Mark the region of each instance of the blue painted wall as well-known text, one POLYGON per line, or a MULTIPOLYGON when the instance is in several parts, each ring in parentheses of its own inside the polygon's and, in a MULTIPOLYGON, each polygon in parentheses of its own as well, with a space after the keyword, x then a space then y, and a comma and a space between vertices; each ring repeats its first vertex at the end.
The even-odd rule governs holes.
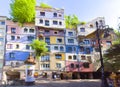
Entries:
POLYGON ((14 60, 12 61, 16 60, 21 61, 25 61, 28 57, 30 53, 29 52, 17 51, 7 51, 5 57, 6 59, 4 60, 9 61, 14 60), (10 58, 10 53, 13 53, 14 55, 15 56, 10 58))

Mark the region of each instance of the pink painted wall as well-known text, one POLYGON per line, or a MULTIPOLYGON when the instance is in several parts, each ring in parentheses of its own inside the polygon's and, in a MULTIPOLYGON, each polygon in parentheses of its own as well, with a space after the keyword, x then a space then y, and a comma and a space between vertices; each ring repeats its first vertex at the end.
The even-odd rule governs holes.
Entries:
MULTIPOLYGON (((76 68, 76 64, 78 64, 78 62, 76 61, 66 61, 66 71, 78 72, 78 68, 76 68), (71 63, 75 64, 74 65, 74 68, 71 68, 71 63)), ((93 64, 91 64, 90 63, 89 68, 85 68, 81 65, 84 63, 80 62, 80 64, 79 71, 82 72, 93 72, 93 64)))

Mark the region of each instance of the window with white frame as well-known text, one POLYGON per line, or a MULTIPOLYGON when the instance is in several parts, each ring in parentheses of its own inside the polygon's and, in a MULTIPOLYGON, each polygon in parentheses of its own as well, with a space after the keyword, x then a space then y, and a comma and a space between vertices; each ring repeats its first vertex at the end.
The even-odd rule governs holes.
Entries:
POLYGON ((16 32, 16 28, 11 28, 11 33, 15 34, 16 32))
POLYGON ((56 63, 56 68, 59 68, 57 69, 61 68, 61 63, 56 63))
POLYGON ((60 54, 55 54, 55 58, 57 59, 61 59, 62 57, 62 55, 60 54))
POLYGON ((57 17, 57 13, 53 13, 53 17, 57 17))
POLYGON ((9 52, 9 57, 11 58, 15 58, 15 53, 11 52, 10 54, 9 52))
POLYGON ((11 36, 11 40, 15 40, 15 36, 11 36))
POLYGON ((45 26, 49 26, 49 20, 45 20, 45 26))
POLYGON ((68 43, 74 43, 74 39, 68 39, 68 43))
POLYGON ((13 47, 13 45, 11 44, 7 44, 7 49, 12 49, 13 47))
POLYGON ((31 33, 34 33, 34 29, 29 29, 30 34, 31 33))
POLYGON ((48 55, 45 55, 41 56, 41 61, 50 61, 50 56, 48 55))
POLYGON ((58 46, 54 46, 54 50, 58 50, 58 46))
POLYGON ((57 21, 53 21, 53 25, 57 25, 59 23, 57 21))
POLYGON ((57 38, 57 43, 62 43, 62 38, 57 38))
POLYGON ((24 28, 24 33, 27 33, 28 31, 28 29, 26 28, 24 28))
POLYGON ((41 64, 41 67, 44 68, 50 68, 50 64, 41 64))
POLYGON ((45 30, 45 34, 50 34, 50 31, 49 30, 45 30))
POLYGON ((60 51, 64 51, 64 47, 62 46, 60 46, 60 51))
POLYGON ((26 49, 29 50, 30 50, 30 45, 26 45, 26 49))
POLYGON ((85 32, 85 28, 80 28, 80 32, 85 32))
POLYGON ((19 44, 17 44, 16 47, 16 49, 19 49, 19 44))
POLYGON ((43 19, 40 19, 39 22, 41 24, 43 24, 43 19))
POLYGON ((68 32, 68 36, 73 36, 73 32, 68 32))
POLYGON ((40 12, 40 16, 45 16, 45 12, 40 12))
POLYGON ((59 25, 62 25, 62 22, 60 20, 59 25))

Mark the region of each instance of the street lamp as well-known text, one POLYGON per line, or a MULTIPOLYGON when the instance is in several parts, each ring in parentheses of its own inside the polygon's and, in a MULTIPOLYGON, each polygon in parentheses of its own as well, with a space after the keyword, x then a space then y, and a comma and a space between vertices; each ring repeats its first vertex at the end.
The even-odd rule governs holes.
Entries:
POLYGON ((100 57, 101 67, 101 77, 102 75, 101 81, 102 79, 101 87, 108 87, 108 86, 105 76, 104 67, 102 53, 100 40, 99 30, 101 30, 101 28, 105 30, 102 31, 105 31, 105 38, 107 36, 109 32, 108 33, 108 29, 104 28, 106 29, 102 28, 106 26, 99 26, 97 20, 96 22, 96 26, 97 30, 96 35, 97 35, 98 45, 100 57))

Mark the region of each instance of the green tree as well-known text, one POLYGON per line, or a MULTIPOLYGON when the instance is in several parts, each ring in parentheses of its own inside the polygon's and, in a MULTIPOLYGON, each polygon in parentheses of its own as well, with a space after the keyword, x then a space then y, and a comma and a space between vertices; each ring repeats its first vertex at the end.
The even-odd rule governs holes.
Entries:
POLYGON ((36 0, 11 0, 12 2, 10 5, 11 10, 10 13, 11 15, 13 20, 17 21, 22 24, 26 23, 27 22, 32 22, 34 20, 35 16, 35 10, 36 0))
POLYGON ((40 7, 45 8, 51 8, 53 7, 45 3, 41 2, 40 5, 40 7))
POLYGON ((76 29, 78 24, 80 24, 80 22, 77 16, 76 15, 72 15, 72 17, 70 14, 69 16, 65 16, 65 20, 66 28, 71 29, 76 29))
POLYGON ((104 54, 104 58, 105 56, 104 61, 106 63, 104 63, 106 71, 118 71, 120 68, 120 32, 115 32, 117 37, 113 43, 113 44, 106 52, 106 54, 104 54))
POLYGON ((33 41, 30 45, 34 51, 36 58, 38 61, 38 70, 40 70, 40 65, 39 62, 40 64, 39 60, 40 62, 40 57, 45 54, 48 50, 46 46, 48 45, 43 41, 42 40, 40 41, 37 39, 33 40, 33 41))

